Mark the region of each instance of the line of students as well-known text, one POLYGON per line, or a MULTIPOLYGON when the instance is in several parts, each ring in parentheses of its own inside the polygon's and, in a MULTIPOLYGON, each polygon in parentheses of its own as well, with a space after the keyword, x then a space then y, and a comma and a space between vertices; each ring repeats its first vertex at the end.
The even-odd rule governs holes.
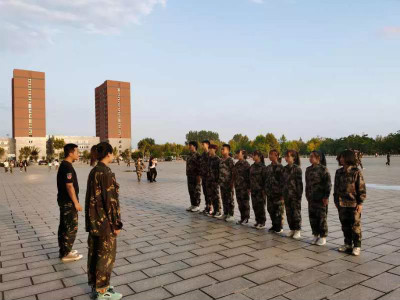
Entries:
MULTIPOLYGON (((91 148, 91 165, 94 166, 88 177, 85 204, 85 228, 88 233, 88 257, 87 264, 88 282, 92 289, 92 298, 99 300, 118 300, 122 298, 122 294, 115 292, 110 283, 110 279, 116 256, 116 238, 121 231, 122 227, 119 200, 119 187, 114 174, 108 166, 113 160, 113 150, 110 144, 103 142, 91 148)), ((70 262, 79 260, 84 256, 72 249, 78 229, 78 212, 83 210, 79 202, 79 187, 76 173, 71 163, 79 159, 78 145, 68 143, 64 148, 65 158, 62 162, 57 174, 57 182, 58 192, 57 199, 60 210, 60 223, 58 231, 59 257, 64 262, 70 262)))
MULTIPOLYGON (((203 152, 201 156, 197 151, 199 145, 194 141, 189 143, 190 154, 187 159, 186 166, 187 181, 191 204, 187 211, 198 212, 200 204, 201 186, 205 197, 205 207, 202 213, 229 222, 234 221, 234 191, 240 212, 240 219, 237 224, 247 224, 250 217, 250 195, 256 222, 253 227, 260 230, 266 228, 266 207, 271 219, 272 225, 269 231, 279 234, 283 233, 283 221, 285 212, 290 231, 287 236, 297 239, 301 239, 301 204, 303 192, 303 181, 299 153, 294 150, 288 150, 285 154, 286 166, 282 166, 278 150, 270 150, 269 155, 270 165, 266 166, 263 154, 259 151, 254 151, 252 157, 254 162, 250 167, 245 150, 236 151, 236 164, 230 156, 230 145, 224 144, 221 149, 222 159, 216 155, 217 146, 206 140, 202 142, 203 152), (223 214, 221 210, 221 198, 222 200, 223 214)), ((344 245, 337 250, 344 252, 350 252, 354 255, 359 255, 361 248, 361 228, 360 221, 363 201, 366 197, 366 191, 362 173, 357 166, 357 158, 353 150, 345 150, 337 158, 341 168, 337 170, 335 177, 334 194, 334 202, 338 210, 344 236, 344 245)), ((328 232, 327 218, 329 199, 332 187, 330 174, 326 166, 326 159, 324 154, 318 151, 312 151, 309 158, 311 165, 306 169, 305 178, 306 183, 305 192, 308 203, 309 220, 314 238, 312 244, 321 246, 325 245, 328 232)))

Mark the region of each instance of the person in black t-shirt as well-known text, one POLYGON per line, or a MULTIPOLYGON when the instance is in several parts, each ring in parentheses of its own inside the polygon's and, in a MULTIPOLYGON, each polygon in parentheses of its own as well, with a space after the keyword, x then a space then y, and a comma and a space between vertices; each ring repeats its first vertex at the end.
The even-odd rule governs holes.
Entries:
POLYGON ((78 145, 72 144, 68 144, 64 146, 64 152, 65 158, 62 162, 58 170, 57 177, 57 185, 58 191, 57 200, 60 210, 60 222, 58 232, 59 256, 63 262, 75 261, 80 259, 84 256, 79 255, 77 251, 72 249, 76 236, 78 228, 78 211, 83 211, 78 199, 79 187, 76 173, 72 165, 73 162, 79 159, 78 145))

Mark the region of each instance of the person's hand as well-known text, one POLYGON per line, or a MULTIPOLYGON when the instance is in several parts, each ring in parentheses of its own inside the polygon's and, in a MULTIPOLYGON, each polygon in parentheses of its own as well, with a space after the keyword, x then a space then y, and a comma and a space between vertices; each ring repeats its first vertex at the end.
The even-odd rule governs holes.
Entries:
POLYGON ((81 207, 80 203, 76 203, 75 205, 75 209, 78 211, 82 211, 82 205, 81 207))
POLYGON ((362 204, 358 204, 356 207, 356 211, 357 213, 361 213, 363 208, 362 204))
POLYGON ((122 229, 117 229, 119 230, 114 230, 114 235, 118 236, 120 234, 121 230, 122 229))
POLYGON ((327 206, 329 203, 329 199, 327 198, 323 198, 322 201, 324 206, 327 206))

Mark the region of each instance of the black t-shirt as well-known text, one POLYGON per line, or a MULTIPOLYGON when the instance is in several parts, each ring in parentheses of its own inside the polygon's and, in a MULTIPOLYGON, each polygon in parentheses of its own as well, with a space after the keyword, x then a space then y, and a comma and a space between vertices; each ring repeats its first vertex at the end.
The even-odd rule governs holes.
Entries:
POLYGON ((76 197, 78 198, 79 191, 79 187, 77 178, 76 173, 71 163, 67 161, 63 160, 65 161, 62 161, 58 170, 57 177, 57 183, 58 193, 57 197, 58 203, 61 205, 68 204, 73 201, 72 200, 68 194, 66 187, 67 182, 68 183, 73 183, 74 189, 75 189, 76 197))

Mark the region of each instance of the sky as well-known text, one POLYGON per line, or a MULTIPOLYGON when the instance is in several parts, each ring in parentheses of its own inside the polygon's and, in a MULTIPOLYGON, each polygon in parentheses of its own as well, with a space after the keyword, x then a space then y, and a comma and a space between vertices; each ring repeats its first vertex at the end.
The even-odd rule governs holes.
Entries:
POLYGON ((14 68, 46 72, 47 134, 78 135, 95 135, 94 88, 107 80, 130 81, 132 97, 132 144, 134 148, 141 138, 152 137, 157 143, 174 142, 183 143, 188 130, 210 130, 219 132, 221 140, 228 141, 236 133, 247 134, 250 138, 271 132, 278 136, 285 134, 288 139, 306 139, 316 136, 336 138, 353 134, 383 135, 400 130, 400 0, 110 0, 0 0, 0 136, 11 135, 11 79, 14 68))

